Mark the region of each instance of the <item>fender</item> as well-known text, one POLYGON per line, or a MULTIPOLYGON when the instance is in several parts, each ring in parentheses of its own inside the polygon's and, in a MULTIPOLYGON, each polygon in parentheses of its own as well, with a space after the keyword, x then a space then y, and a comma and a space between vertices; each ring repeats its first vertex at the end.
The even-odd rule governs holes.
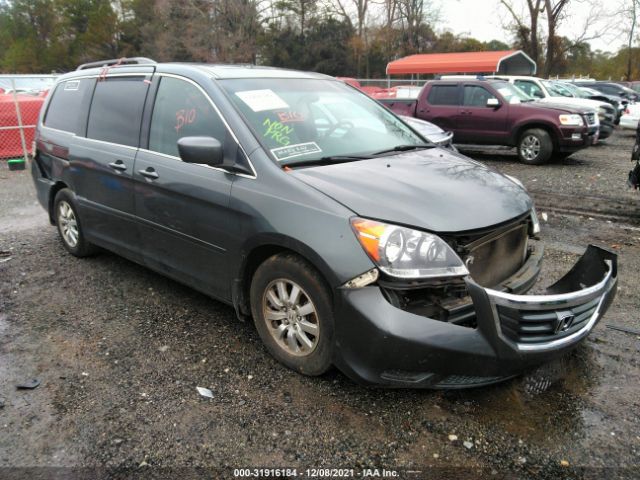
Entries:
POLYGON ((330 290, 341 283, 321 256, 312 248, 299 240, 282 234, 265 232, 253 236, 243 244, 239 252, 240 259, 236 267, 232 288, 232 302, 238 319, 245 320, 250 316, 249 291, 251 276, 260 263, 278 252, 289 251, 296 253, 313 265, 321 274, 330 290))

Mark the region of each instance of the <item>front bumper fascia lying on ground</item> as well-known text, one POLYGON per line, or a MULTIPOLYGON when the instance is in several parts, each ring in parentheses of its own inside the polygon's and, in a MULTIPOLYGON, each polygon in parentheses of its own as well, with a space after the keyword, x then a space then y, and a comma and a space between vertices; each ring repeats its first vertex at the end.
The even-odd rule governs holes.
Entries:
POLYGON ((528 369, 558 357, 578 346, 602 317, 614 298, 617 286, 617 257, 613 252, 591 245, 568 273, 548 289, 546 295, 519 295, 481 287, 470 279, 466 279, 467 288, 473 302, 477 320, 477 328, 461 326, 413 314, 395 307, 388 302, 379 287, 374 285, 356 289, 340 288, 336 299, 336 365, 348 376, 364 384, 384 385, 394 387, 461 388, 491 384, 514 376, 528 369))

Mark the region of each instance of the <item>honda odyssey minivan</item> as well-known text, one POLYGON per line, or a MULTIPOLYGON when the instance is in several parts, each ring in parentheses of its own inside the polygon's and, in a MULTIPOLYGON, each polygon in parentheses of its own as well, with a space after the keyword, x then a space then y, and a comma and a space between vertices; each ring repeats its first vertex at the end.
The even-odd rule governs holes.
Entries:
POLYGON ((263 67, 192 64, 158 64, 146 58, 89 63, 58 79, 39 118, 32 171, 39 198, 67 251, 80 258, 105 248, 233 306, 239 318, 252 318, 266 349, 284 365, 306 375, 320 375, 333 365, 358 382, 399 387, 460 388, 497 382, 564 353, 578 345, 599 321, 614 297, 617 282, 616 255, 591 245, 573 268, 544 294, 527 295, 539 273, 544 250, 537 236, 539 226, 530 196, 517 180, 498 173, 451 150, 436 147, 382 105, 340 81, 324 75, 263 67))

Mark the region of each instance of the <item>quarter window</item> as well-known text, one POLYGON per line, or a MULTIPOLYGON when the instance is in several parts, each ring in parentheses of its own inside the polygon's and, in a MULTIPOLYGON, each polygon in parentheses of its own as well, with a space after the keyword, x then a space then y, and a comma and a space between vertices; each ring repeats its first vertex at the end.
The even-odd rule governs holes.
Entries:
POLYGON ((90 111, 87 130, 87 137, 98 140, 135 147, 138 146, 141 118, 148 85, 143 76, 134 77, 113 77, 97 81, 90 111))
POLYGON ((428 100, 430 104, 435 105, 459 105, 458 85, 434 85, 429 93, 428 100))
POLYGON ((90 93, 94 80, 92 79, 84 79, 74 80, 72 79, 58 84, 53 93, 43 123, 47 127, 82 135, 84 134, 84 123, 86 122, 87 104, 82 100, 90 93))
POLYGON ((210 104, 209 100, 197 87, 186 81, 170 77, 163 77, 158 89, 151 121, 149 140, 149 150, 179 157, 177 143, 180 138, 190 136, 207 136, 215 138, 224 144, 226 133, 225 126, 217 113, 210 104))

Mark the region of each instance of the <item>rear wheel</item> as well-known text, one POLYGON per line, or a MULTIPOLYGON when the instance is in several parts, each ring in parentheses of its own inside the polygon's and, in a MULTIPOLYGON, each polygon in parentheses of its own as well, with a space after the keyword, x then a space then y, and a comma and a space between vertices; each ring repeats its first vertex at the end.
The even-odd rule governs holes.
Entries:
POLYGON ((524 164, 539 165, 545 163, 550 159, 553 152, 553 142, 548 132, 542 129, 527 129, 521 136, 517 144, 519 160, 524 164))
POLYGON ((271 354, 284 365, 303 374, 315 376, 324 373, 331 365, 333 350, 333 315, 329 291, 317 270, 300 257, 294 254, 287 253, 273 256, 265 261, 256 271, 252 281, 250 295, 252 313, 257 330, 263 342, 271 354))
POLYGON ((68 251, 73 255, 79 257, 83 257, 91 255, 97 251, 96 247, 85 239, 77 209, 73 192, 69 188, 64 188, 57 192, 54 201, 54 212, 57 228, 64 247, 68 251))

